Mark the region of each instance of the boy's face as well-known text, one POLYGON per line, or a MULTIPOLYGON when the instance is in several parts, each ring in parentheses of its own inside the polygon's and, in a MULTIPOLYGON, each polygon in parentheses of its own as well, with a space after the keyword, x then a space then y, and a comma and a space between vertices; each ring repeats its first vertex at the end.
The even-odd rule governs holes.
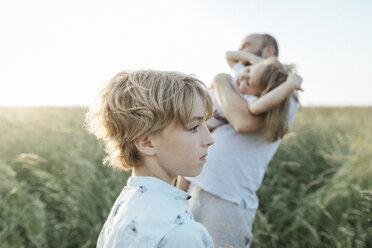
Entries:
POLYGON ((243 94, 247 94, 257 96, 259 96, 261 91, 260 83, 261 77, 263 73, 265 68, 265 64, 263 63, 260 63, 245 67, 240 73, 239 77, 236 81, 236 85, 239 91, 243 94))
POLYGON ((214 141, 206 125, 205 118, 205 105, 200 96, 197 96, 194 103, 194 107, 191 113, 191 117, 186 129, 180 124, 173 123, 171 124, 158 134, 153 135, 152 142, 156 150, 155 158, 159 166, 162 170, 169 178, 173 178, 179 175, 193 177, 199 175, 206 160, 208 147, 214 143, 214 141))

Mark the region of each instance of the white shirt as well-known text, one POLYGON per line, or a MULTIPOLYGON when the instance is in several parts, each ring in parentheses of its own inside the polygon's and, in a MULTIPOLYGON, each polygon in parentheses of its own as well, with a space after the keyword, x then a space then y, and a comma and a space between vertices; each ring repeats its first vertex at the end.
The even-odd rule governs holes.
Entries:
POLYGON ((203 226, 199 223, 194 221, 191 212, 188 208, 186 201, 191 197, 186 193, 155 177, 130 177, 126 187, 124 188, 115 202, 98 238, 97 247, 101 247, 152 248, 158 247, 164 248, 171 247, 184 248, 203 247, 213 248, 213 242, 209 234, 203 226))
MULTIPOLYGON (((223 124, 215 129, 212 133, 215 142, 208 150, 207 160, 200 175, 196 177, 187 179, 204 190, 221 198, 238 204, 242 204, 251 209, 257 209, 259 204, 256 192, 259 188, 262 182, 267 166, 275 153, 280 143, 280 140, 272 143, 267 143, 261 131, 245 134, 237 133, 230 124, 223 124)), ((289 107, 289 124, 293 121, 297 111, 298 104, 291 95, 289 107)))

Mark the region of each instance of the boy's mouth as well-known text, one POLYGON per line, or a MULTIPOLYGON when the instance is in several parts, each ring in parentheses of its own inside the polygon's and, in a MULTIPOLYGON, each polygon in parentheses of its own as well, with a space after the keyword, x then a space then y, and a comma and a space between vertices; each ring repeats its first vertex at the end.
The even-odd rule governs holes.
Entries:
POLYGON ((206 160, 206 158, 208 154, 205 155, 200 158, 202 160, 206 160))

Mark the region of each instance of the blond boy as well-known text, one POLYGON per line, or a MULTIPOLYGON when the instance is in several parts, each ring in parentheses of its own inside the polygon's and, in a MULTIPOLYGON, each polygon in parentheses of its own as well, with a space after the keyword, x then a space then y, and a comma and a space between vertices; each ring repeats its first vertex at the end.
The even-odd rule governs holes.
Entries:
POLYGON ((89 131, 103 141, 107 155, 105 161, 115 168, 121 170, 132 169, 132 175, 128 180, 127 185, 122 191, 115 202, 99 236, 97 247, 133 247, 137 248, 146 247, 213 247, 212 239, 204 227, 200 224, 194 221, 191 213, 187 207, 187 202, 189 195, 173 186, 178 175, 187 176, 195 176, 199 175, 206 160, 208 148, 214 141, 206 126, 206 120, 212 115, 212 103, 204 84, 194 77, 177 72, 145 71, 135 71, 133 72, 121 72, 112 78, 107 85, 101 92, 87 114, 86 118, 89 131))

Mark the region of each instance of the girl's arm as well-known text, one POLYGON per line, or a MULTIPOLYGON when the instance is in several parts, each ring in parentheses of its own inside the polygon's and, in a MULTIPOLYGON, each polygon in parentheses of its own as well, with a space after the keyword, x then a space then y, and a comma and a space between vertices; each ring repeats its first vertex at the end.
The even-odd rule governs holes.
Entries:
POLYGON ((251 53, 249 53, 241 51, 227 51, 225 57, 226 55, 226 59, 230 67, 233 68, 234 64, 238 63, 240 61, 244 63, 248 62, 251 64, 253 64, 261 62, 264 59, 251 53))
POLYGON ((293 73, 289 73, 287 80, 281 85, 259 98, 254 102, 249 105, 249 109, 252 114, 257 115, 261 114, 268 111, 281 102, 292 93, 294 89, 301 90, 301 86, 303 79, 298 75, 293 73))
POLYGON ((263 117, 254 115, 249 111, 249 106, 247 102, 243 97, 238 94, 229 81, 229 75, 225 74, 217 74, 212 82, 212 86, 214 90, 216 97, 218 103, 223 113, 230 124, 237 132, 242 133, 248 133, 253 132, 259 130, 263 127, 263 117))

